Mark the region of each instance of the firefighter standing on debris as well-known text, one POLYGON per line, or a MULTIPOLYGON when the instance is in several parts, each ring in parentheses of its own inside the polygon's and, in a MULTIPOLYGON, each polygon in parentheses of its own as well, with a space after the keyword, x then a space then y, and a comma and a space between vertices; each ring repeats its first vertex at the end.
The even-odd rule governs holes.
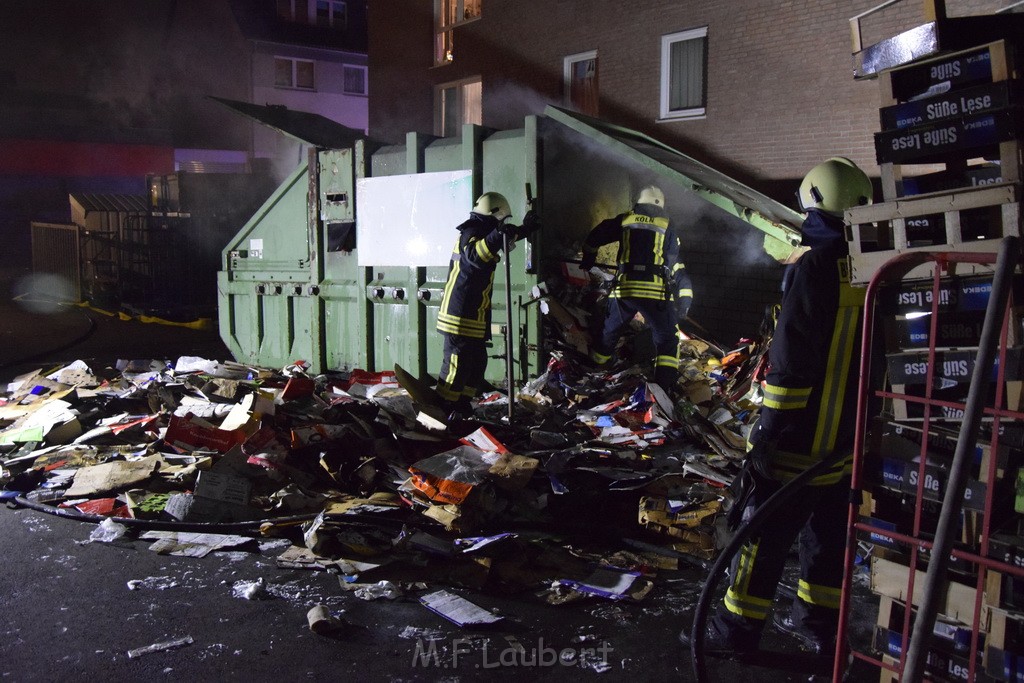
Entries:
POLYGON ((486 192, 477 199, 468 220, 457 227, 459 235, 454 246, 436 328, 444 337, 443 359, 436 390, 445 402, 447 411, 465 414, 469 412, 471 398, 475 396, 483 381, 487 363, 486 341, 490 339, 492 293, 494 275, 506 237, 511 250, 516 240, 522 239, 539 227, 539 219, 533 211, 528 211, 521 227, 508 222, 511 217, 510 205, 504 196, 495 192, 486 192))
POLYGON ((599 367, 607 364, 622 333, 638 312, 651 327, 656 351, 654 381, 666 389, 674 385, 678 377, 678 343, 676 335, 676 323, 685 317, 692 300, 692 286, 683 264, 679 261, 680 241, 665 212, 665 197, 661 188, 651 185, 642 189, 631 211, 603 221, 593 228, 584 242, 581 266, 586 271, 594 265, 598 248, 612 242, 619 241, 617 273, 609 297, 608 311, 601 337, 592 344, 591 358, 599 367))
POLYGON ((726 597, 707 626, 705 645, 707 653, 743 654, 757 649, 790 548, 799 533, 800 576, 795 599, 789 614, 777 613, 773 621, 780 630, 797 638, 804 649, 828 656, 834 652, 842 581, 860 355, 860 325, 865 290, 851 287, 843 214, 848 207, 871 202, 872 186, 866 174, 847 158, 831 158, 809 171, 799 187, 800 208, 808 214, 801 228, 803 246, 811 248, 784 272, 782 306, 769 351, 769 364, 760 419, 751 432, 748 462, 745 504, 737 500, 745 520, 786 482, 832 454, 841 457, 834 466, 812 480, 798 502, 777 509, 733 560, 726 597))

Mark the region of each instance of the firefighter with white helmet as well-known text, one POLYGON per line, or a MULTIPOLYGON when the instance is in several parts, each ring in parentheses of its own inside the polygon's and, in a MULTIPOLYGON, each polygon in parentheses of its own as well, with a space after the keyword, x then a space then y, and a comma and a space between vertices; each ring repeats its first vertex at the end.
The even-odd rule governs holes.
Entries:
POLYGON ((463 414, 469 413, 471 398, 475 396, 483 381, 487 362, 486 342, 490 339, 492 290, 495 270, 500 260, 504 239, 508 237, 510 250, 516 240, 523 238, 539 227, 539 219, 532 211, 528 211, 521 226, 510 224, 511 211, 508 199, 496 192, 486 192, 476 200, 468 220, 459 225, 437 322, 437 329, 444 337, 443 359, 436 390, 445 401, 447 410, 463 414))
POLYGON ((801 228, 803 246, 810 248, 784 274, 782 306, 768 353, 769 367, 763 387, 764 397, 759 419, 751 431, 747 465, 742 472, 735 519, 745 520, 785 483, 826 458, 835 460, 800 493, 800 503, 779 507, 747 541, 733 561, 729 587, 723 601, 706 627, 705 646, 707 653, 743 654, 757 649, 789 551, 798 535, 801 571, 796 595, 789 613, 775 612, 775 627, 797 638, 804 650, 831 656, 835 648, 842 580, 860 356, 860 326, 865 291, 851 286, 843 217, 845 209, 871 202, 872 186, 868 176, 849 159, 836 156, 810 169, 800 185, 798 198, 806 217, 801 228))
POLYGON ((654 380, 666 389, 674 385, 678 377, 678 361, 676 328, 677 322, 686 316, 693 294, 690 280, 680 259, 680 240, 666 213, 664 192, 654 184, 641 188, 631 210, 603 221, 593 228, 584 242, 581 267, 587 270, 594 265, 598 248, 612 242, 619 241, 617 273, 609 298, 608 310, 601 336, 593 341, 591 358, 599 367, 607 364, 621 335, 637 313, 641 314, 652 330, 656 352, 654 380))

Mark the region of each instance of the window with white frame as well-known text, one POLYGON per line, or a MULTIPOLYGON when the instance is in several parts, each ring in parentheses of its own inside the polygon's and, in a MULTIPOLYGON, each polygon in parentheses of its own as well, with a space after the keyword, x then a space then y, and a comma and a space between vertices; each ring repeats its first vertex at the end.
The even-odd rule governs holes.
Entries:
POLYGON ((445 137, 453 137, 459 135, 463 123, 482 124, 482 83, 479 77, 438 85, 435 90, 435 134, 445 137))
POLYGON ((435 65, 447 64, 453 60, 453 28, 463 23, 479 18, 482 12, 482 0, 434 0, 435 32, 435 65))
POLYGON ((662 36, 661 56, 660 118, 665 119, 683 119, 704 117, 706 113, 707 85, 707 27, 694 29, 662 36))
POLYGON ((313 90, 315 85, 314 76, 314 62, 309 60, 281 57, 274 57, 275 75, 274 85, 278 87, 313 90))
POLYGON ((347 94, 362 95, 367 95, 367 67, 355 65, 344 65, 343 70, 343 92, 347 94))
POLYGON ((317 0, 316 5, 316 25, 321 26, 343 29, 347 26, 347 3, 339 0, 317 0))
POLYGON ((581 113, 597 117, 599 105, 598 74, 598 63, 596 50, 569 56, 564 58, 563 89, 565 96, 565 104, 571 108, 581 113))

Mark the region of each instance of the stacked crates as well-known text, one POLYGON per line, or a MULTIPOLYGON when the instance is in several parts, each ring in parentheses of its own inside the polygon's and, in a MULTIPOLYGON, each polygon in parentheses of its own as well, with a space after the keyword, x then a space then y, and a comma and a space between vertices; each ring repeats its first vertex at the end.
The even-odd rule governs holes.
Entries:
MULTIPOLYGON (((897 680, 925 582, 929 551, 914 540, 933 540, 960 429, 992 283, 991 266, 982 262, 950 266, 939 256, 884 278, 873 314, 885 357, 874 359, 885 371, 871 389, 877 406, 870 413, 862 458, 867 491, 860 513, 860 540, 872 543, 871 586, 880 601, 871 654, 881 665, 881 681, 897 680)), ((881 91, 880 130, 874 138, 881 173, 883 202, 847 210, 853 282, 868 284, 895 255, 908 252, 998 252, 1004 236, 1021 234, 1021 141, 1024 137, 1024 89, 1019 68, 1021 44, 1000 40, 901 64, 878 74, 881 91)), ((1018 494, 1024 457, 1024 425, 1015 414, 1023 410, 1024 351, 1020 311, 1012 306, 993 373, 980 440, 974 451, 960 516, 959 535, 927 657, 926 672, 930 679, 944 681, 979 680, 1024 680, 1024 593, 1024 583, 1010 568, 1024 566, 1024 498, 1018 494), (994 412, 1001 414, 999 434, 992 434, 994 412)), ((1011 297, 1014 306, 1024 305, 1024 289, 1017 275, 1011 297)))
MULTIPOLYGON (((913 280, 882 289, 873 313, 881 324, 885 381, 871 389, 879 407, 870 414, 861 456, 866 495, 860 510, 861 540, 871 544, 870 586, 881 602, 872 641, 873 654, 890 667, 898 668, 924 588, 930 553, 913 540, 932 541, 948 488, 950 471, 976 363, 977 342, 992 279, 974 275, 942 280, 938 295, 913 280), (930 325, 916 326, 919 321, 928 322, 937 315, 936 337, 930 325)), ((1011 414, 1022 411, 1024 346, 1003 344, 992 371, 980 439, 972 448, 968 479, 959 514, 954 556, 945 583, 926 671, 933 681, 967 681, 970 673, 989 668, 993 614, 1009 605, 1000 603, 985 586, 997 574, 966 555, 977 555, 1005 564, 1007 553, 991 542, 994 531, 1020 542, 1024 507, 1016 503, 1017 480, 1024 464, 1024 428, 1011 414), (998 407, 1000 433, 992 435, 993 412, 998 407)), ((882 681, 892 680, 892 670, 882 668, 882 681)), ((1004 632, 1015 623, 1005 618, 1004 632)))
MULTIPOLYGON (((1024 136, 1024 94, 1015 46, 1004 39, 962 51, 908 64, 879 74, 881 90, 880 131, 875 134, 876 156, 880 166, 884 202, 849 209, 846 215, 849 230, 853 282, 867 283, 880 265, 897 253, 912 250, 947 251, 996 251, 1001 237, 1020 234, 1021 140, 1024 136)), ((924 277, 924 271, 910 274, 924 277)))

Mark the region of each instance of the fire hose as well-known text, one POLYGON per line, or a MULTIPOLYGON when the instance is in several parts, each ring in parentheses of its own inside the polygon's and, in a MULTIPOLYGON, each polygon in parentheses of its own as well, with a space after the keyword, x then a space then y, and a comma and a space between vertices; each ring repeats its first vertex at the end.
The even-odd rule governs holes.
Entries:
POLYGON ((739 549, 758 531, 777 509, 789 501, 814 478, 826 471, 849 454, 844 451, 837 451, 806 470, 783 486, 765 501, 737 531, 731 540, 722 551, 710 569, 694 611, 694 618, 690 635, 693 670, 697 683, 708 681, 704 650, 704 639, 710 604, 719 581, 739 549))
POLYGON ((87 321, 87 326, 85 330, 75 337, 61 342, 55 346, 41 351, 31 353, 27 356, 0 363, 0 370, 42 360, 55 354, 71 348, 83 342, 91 336, 95 331, 97 326, 96 321, 87 311, 76 307, 75 310, 79 312, 87 321))
MULTIPOLYGON (((191 522, 151 519, 112 517, 82 512, 76 509, 56 507, 30 500, 21 492, 3 490, 2 494, 15 494, 0 496, 0 500, 8 500, 9 505, 26 508, 55 516, 82 522, 98 524, 109 519, 124 526, 137 529, 197 533, 241 534, 263 532, 270 528, 296 525, 315 519, 321 513, 307 513, 236 522, 191 522)), ((389 519, 370 514, 340 513, 324 516, 329 520, 376 526, 428 528, 408 519, 389 519)))
MULTIPOLYGON (((981 404, 989 381, 988 369, 992 367, 1001 323, 1001 312, 1007 305, 1011 279, 1020 253, 1018 238, 1010 236, 1003 239, 996 264, 992 288, 979 343, 979 348, 949 479, 949 490, 943 501, 922 597, 910 642, 901 681, 917 681, 923 676, 931 636, 936 618, 941 587, 949 562, 956 517, 961 507, 967 475, 966 464, 976 443, 982 412, 981 404)), ((777 509, 787 502, 812 479, 840 461, 847 453, 840 451, 830 455, 783 486, 755 511, 749 520, 739 529, 711 568, 695 609, 690 636, 694 675, 698 682, 708 681, 703 649, 709 608, 717 583, 737 552, 777 509)), ((852 497, 859 495, 859 491, 851 490, 851 503, 857 502, 852 497)))

